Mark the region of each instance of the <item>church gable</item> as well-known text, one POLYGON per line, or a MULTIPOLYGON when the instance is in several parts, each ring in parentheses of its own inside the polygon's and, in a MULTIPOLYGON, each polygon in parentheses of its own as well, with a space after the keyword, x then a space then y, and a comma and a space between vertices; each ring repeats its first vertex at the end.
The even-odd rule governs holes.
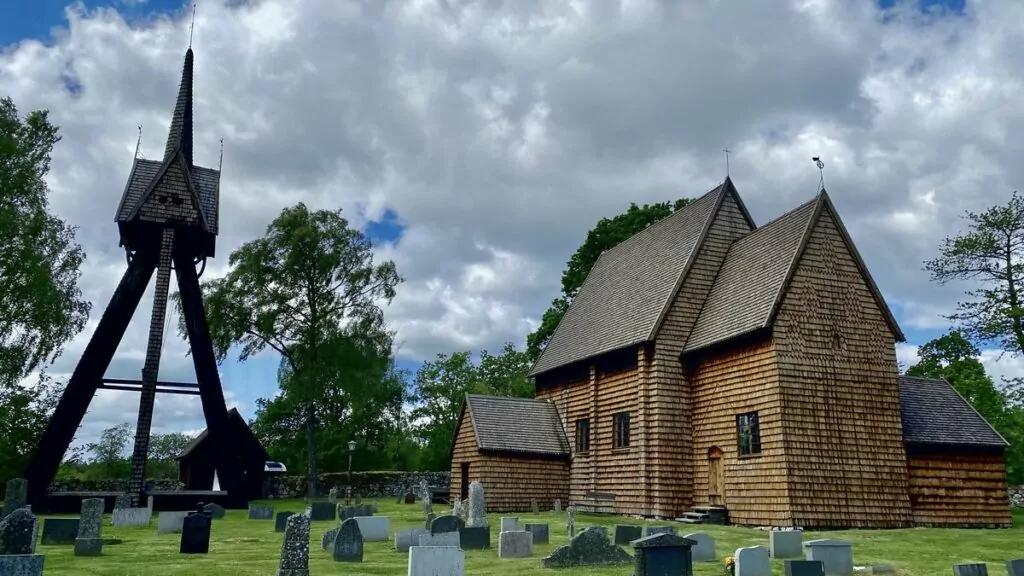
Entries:
POLYGON ((158 222, 180 222, 195 226, 202 226, 202 218, 196 193, 191 179, 179 157, 174 158, 151 185, 135 215, 142 220, 158 222))

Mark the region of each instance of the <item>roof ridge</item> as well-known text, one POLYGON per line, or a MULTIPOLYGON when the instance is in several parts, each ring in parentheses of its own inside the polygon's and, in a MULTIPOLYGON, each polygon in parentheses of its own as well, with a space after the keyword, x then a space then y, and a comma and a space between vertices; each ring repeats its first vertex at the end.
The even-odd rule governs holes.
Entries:
POLYGON ((466 398, 478 398, 493 399, 540 403, 548 404, 549 402, 545 400, 541 400, 534 398, 530 398, 506 396, 483 394, 475 394, 467 393, 466 398))

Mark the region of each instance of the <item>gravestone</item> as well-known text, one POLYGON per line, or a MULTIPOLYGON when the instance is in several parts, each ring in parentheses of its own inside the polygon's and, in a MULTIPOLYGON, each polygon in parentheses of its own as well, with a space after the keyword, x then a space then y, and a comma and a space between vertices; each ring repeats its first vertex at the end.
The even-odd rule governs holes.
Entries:
POLYGON ((248 511, 248 520, 271 520, 274 516, 274 505, 264 505, 250 504, 248 511))
POLYGON ((533 533, 524 530, 522 531, 503 531, 499 533, 498 554, 499 558, 526 558, 532 556, 533 538, 533 533))
POLYGON ((337 503, 338 497, 339 492, 337 487, 332 487, 329 491, 328 498, 329 502, 333 503, 337 503))
POLYGON ((304 514, 298 514, 288 517, 287 522, 279 567, 276 576, 309 576, 309 545, 310 517, 304 514))
POLYGON ((634 576, 693 576, 691 549, 695 542, 671 533, 658 533, 634 540, 630 543, 634 550, 634 576))
POLYGON ((430 534, 425 528, 414 528, 409 530, 399 531, 395 533, 395 550, 401 552, 408 552, 410 547, 419 545, 419 536, 425 534, 430 534))
POLYGON ((333 550, 334 541, 337 535, 340 530, 340 526, 337 526, 328 530, 322 535, 321 544, 321 548, 324 550, 329 551, 333 550))
POLYGON ((627 565, 633 563, 634 559, 621 548, 609 541, 607 530, 603 527, 590 527, 583 530, 570 540, 569 544, 557 548, 548 556, 542 559, 542 566, 546 568, 562 568, 595 565, 627 565))
POLYGON ((179 549, 179 553, 184 554, 207 554, 209 550, 212 522, 212 516, 203 513, 196 512, 188 514, 183 520, 179 549))
POLYGON ((486 500, 483 486, 479 481, 475 481, 470 484, 468 494, 469 503, 468 516, 466 523, 466 527, 483 527, 488 526, 486 511, 486 500))
POLYGON ((183 529, 183 523, 189 512, 183 511, 167 511, 158 513, 157 526, 157 534, 180 534, 183 529))
POLYGON ((566 521, 567 533, 570 539, 575 537, 575 506, 568 506, 566 509, 566 521))
POLYGON ((349 518, 355 517, 357 515, 354 507, 351 507, 339 505, 337 507, 337 518, 339 522, 349 518))
POLYGON ((27 480, 20 478, 13 478, 6 483, 6 490, 2 509, 0 509, 0 519, 1 521, 16 510, 25 507, 27 502, 27 480))
POLYGON ((329 502, 313 502, 310 507, 310 517, 311 521, 328 521, 335 520, 336 516, 336 506, 329 502))
POLYGON ((771 561, 768 549, 761 546, 756 546, 752 547, 742 547, 737 549, 734 554, 735 566, 735 576, 771 576, 771 561))
POLYGON ((632 541, 637 540, 643 537, 643 527, 634 525, 613 525, 613 540, 616 545, 629 545, 632 541))
POLYGON ((405 504, 414 504, 416 499, 415 493, 411 491, 407 491, 404 496, 404 500, 405 504))
POLYGON ((275 518, 275 532, 285 532, 286 528, 287 520, 295 513, 288 511, 278 512, 275 518))
POLYGON ((407 576, 460 576, 464 575, 465 553, 457 547, 433 546, 414 546, 409 549, 407 576))
POLYGON ((356 509, 360 512, 357 516, 363 516, 368 517, 374 515, 375 511, 370 504, 363 504, 356 509))
POLYGON ((37 520, 31 512, 23 507, 15 509, 0 522, 0 555, 34 555, 36 546, 35 537, 37 526, 37 520))
POLYGON ((851 543, 843 540, 829 539, 817 539, 804 543, 806 560, 816 560, 822 562, 826 576, 853 576, 853 560, 851 543))
POLYGON ((533 533, 533 544, 549 544, 549 524, 531 523, 529 524, 525 524, 523 528, 527 531, 533 533))
POLYGON ((363 562, 363 538, 359 524, 355 518, 344 520, 339 528, 334 540, 333 545, 332 557, 335 562, 363 562))
MULTIPOLYGON (((957 564, 953 566, 953 576, 988 576, 987 565, 983 563, 965 563, 961 564, 957 564)), ((826 569, 826 575, 827 573, 827 567, 826 569)))
POLYGON ((452 547, 461 548, 461 542, 460 533, 456 532, 445 532, 434 534, 426 533, 419 536, 417 546, 426 547, 452 547))
POLYGON ((560 499, 556 499, 554 500, 553 511, 556 513, 561 513, 561 501, 560 499))
POLYGON ((460 538, 460 545, 462 549, 467 550, 486 549, 490 548, 490 529, 487 525, 482 527, 465 527, 459 530, 460 538))
POLYGON ((696 562, 716 562, 717 558, 714 539, 709 535, 702 532, 686 534, 683 537, 695 542, 691 546, 692 561, 696 562))
POLYGON ((1007 570, 1008 576, 1024 576, 1024 559, 1016 559, 1007 561, 1007 570))
POLYGON ((224 518, 226 511, 223 507, 215 503, 209 503, 204 506, 203 510, 208 513, 212 519, 220 519, 224 518))
POLYGON ((642 532, 641 537, 645 537, 658 534, 669 534, 678 535, 676 527, 672 526, 652 526, 646 525, 642 527, 642 532))
POLYGON ((769 550, 771 558, 797 558, 803 555, 802 542, 802 531, 797 530, 787 531, 781 531, 773 530, 769 532, 769 550))
POLYGON ((799 560, 784 560, 784 576, 825 576, 823 564, 821 561, 799 560))
POLYGON ((462 517, 462 512, 463 504, 461 499, 455 498, 453 501, 451 515, 457 517, 462 517))
POLYGON ((425 514, 430 514, 433 512, 432 507, 432 495, 426 480, 421 480, 419 486, 420 492, 420 496, 423 506, 423 510, 425 514))
POLYGON ((130 508, 132 503, 131 495, 125 494, 118 494, 115 499, 113 510, 117 510, 130 508))
POLYGON ((500 520, 500 532, 511 531, 519 531, 521 530, 518 517, 502 517, 500 520))
POLYGON ((536 498, 532 499, 531 500, 531 510, 533 514, 539 514, 539 504, 536 498))
POLYGON ((74 556, 101 556, 104 542, 101 536, 102 518, 104 507, 104 499, 93 498, 82 500, 78 532, 75 542, 74 556))
POLYGON ((37 554, 30 554, 28 555, 14 555, 0 556, 0 574, 7 576, 43 576, 45 556, 37 554))
POLYGON ((151 510, 142 506, 137 508, 133 508, 115 509, 112 514, 111 521, 111 526, 124 527, 143 527, 148 526, 151 520, 151 510))
POLYGON ((73 545, 78 533, 79 523, 79 519, 75 518, 45 518, 43 522, 42 538, 41 545, 73 545))
POLYGON ((390 518, 386 516, 359 516, 349 520, 355 520, 358 524, 364 542, 387 541, 390 530, 390 518))
POLYGON ((432 513, 426 515, 425 528, 429 530, 430 530, 434 520, 436 519, 436 515, 432 513))
POLYGON ((368 514, 366 515, 370 515, 375 514, 379 511, 379 502, 378 500, 374 500, 370 505, 370 510, 368 514))
POLYGON ((466 526, 458 516, 441 516, 433 520, 430 526, 430 532, 434 534, 445 532, 457 532, 466 526))

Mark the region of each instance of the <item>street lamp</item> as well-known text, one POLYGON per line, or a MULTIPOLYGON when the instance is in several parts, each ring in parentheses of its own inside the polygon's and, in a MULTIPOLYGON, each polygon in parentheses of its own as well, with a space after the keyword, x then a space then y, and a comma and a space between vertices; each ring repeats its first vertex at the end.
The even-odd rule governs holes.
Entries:
POLYGON ((352 475, 352 460, 356 445, 356 441, 350 440, 348 443, 349 452, 348 473, 348 484, 347 495, 346 495, 348 503, 351 504, 353 492, 352 475))

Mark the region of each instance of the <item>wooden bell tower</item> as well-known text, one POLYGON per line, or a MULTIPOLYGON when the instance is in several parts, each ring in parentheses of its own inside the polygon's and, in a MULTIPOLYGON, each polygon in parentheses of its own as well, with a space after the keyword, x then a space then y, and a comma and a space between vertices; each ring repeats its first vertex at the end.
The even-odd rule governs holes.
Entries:
POLYGON ((128 266, 80 360, 26 470, 30 503, 41 503, 97 389, 108 389, 140 392, 140 399, 129 486, 135 506, 142 501, 154 403, 156 392, 199 395, 215 460, 226 464, 216 468, 222 489, 237 498, 242 491, 241 473, 229 466, 228 414, 209 333, 198 279, 208 257, 214 257, 218 222, 220 171, 193 164, 193 54, 191 46, 186 53, 182 76, 163 159, 159 161, 136 158, 115 217, 120 233, 120 244, 125 249, 128 266), (162 347, 171 271, 175 273, 198 383, 161 382, 157 380, 162 347), (103 377, 149 283, 156 270, 156 287, 141 380, 116 380, 103 377))

